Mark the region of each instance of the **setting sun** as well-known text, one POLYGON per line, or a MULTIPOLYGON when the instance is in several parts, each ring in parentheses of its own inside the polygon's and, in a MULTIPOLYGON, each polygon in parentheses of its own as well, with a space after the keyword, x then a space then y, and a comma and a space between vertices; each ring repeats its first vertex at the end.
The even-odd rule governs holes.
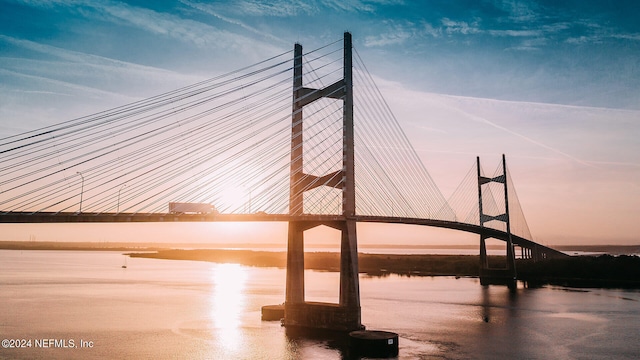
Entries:
POLYGON ((216 208, 222 213, 251 213, 251 200, 250 193, 245 187, 228 187, 223 190, 219 200, 219 204, 215 204, 216 208))

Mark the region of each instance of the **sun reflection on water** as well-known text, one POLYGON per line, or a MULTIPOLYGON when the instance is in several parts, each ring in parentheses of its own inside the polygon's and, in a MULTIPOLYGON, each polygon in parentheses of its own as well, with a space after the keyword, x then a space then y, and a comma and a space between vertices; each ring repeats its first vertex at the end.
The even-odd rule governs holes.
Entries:
POLYGON ((217 338, 223 347, 229 350, 237 349, 240 343, 242 336, 241 325, 246 299, 245 288, 248 275, 246 269, 237 264, 220 264, 212 269, 212 277, 214 288, 212 295, 211 319, 218 332, 217 338))

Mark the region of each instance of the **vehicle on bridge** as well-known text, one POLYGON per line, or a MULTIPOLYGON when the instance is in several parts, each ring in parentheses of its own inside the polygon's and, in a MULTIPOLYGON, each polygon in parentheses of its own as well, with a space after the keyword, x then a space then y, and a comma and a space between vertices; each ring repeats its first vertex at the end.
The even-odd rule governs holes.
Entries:
POLYGON ((206 203, 193 203, 173 202, 169 202, 169 213, 174 214, 217 214, 218 212, 214 205, 206 203))

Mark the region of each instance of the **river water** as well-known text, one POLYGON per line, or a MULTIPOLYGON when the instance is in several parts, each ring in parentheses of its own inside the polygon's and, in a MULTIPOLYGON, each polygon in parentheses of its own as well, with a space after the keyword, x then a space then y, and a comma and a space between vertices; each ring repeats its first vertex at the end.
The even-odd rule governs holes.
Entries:
MULTIPOLYGON (((119 252, 67 251, 20 251, 0 250, 0 339, 9 339, 0 350, 0 359, 340 359, 347 355, 334 341, 314 338, 290 338, 278 322, 260 321, 260 306, 284 302, 285 269, 253 268, 230 264, 133 258, 127 259, 119 252)), ((538 288, 519 287, 514 293, 501 286, 482 287, 475 278, 389 276, 382 278, 361 276, 362 322, 370 329, 392 331, 399 334, 400 359, 636 359, 640 357, 640 292, 627 290, 578 289, 549 286, 538 288)), ((307 300, 337 302, 339 278, 337 273, 307 271, 305 275, 307 300)))

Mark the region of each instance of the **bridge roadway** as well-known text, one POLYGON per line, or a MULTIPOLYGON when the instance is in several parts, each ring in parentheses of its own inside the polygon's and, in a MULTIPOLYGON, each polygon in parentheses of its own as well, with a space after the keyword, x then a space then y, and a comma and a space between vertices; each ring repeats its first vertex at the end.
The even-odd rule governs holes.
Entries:
MULTIPOLYGON (((298 221, 311 222, 320 224, 337 221, 346 221, 345 217, 340 215, 302 215, 292 216, 288 214, 268 214, 259 212, 251 214, 225 214, 221 213, 203 214, 146 213, 89 213, 67 212, 0 212, 0 223, 128 223, 151 222, 283 222, 298 221)), ((358 222, 404 224, 444 228, 478 234, 484 233, 485 235, 505 242, 509 236, 506 232, 473 224, 442 220, 401 217, 373 216, 357 215, 350 219, 358 222)), ((532 249, 545 253, 547 258, 554 257, 565 257, 569 255, 530 240, 511 234, 512 242, 521 248, 532 249)))

